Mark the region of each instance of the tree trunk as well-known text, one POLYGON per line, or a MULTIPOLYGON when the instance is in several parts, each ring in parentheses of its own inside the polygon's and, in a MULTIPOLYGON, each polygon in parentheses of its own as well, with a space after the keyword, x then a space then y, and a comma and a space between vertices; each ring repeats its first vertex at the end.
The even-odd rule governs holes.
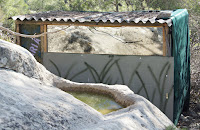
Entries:
POLYGON ((119 7, 119 2, 120 1, 116 0, 115 7, 116 5, 116 12, 119 12, 118 5, 119 7))

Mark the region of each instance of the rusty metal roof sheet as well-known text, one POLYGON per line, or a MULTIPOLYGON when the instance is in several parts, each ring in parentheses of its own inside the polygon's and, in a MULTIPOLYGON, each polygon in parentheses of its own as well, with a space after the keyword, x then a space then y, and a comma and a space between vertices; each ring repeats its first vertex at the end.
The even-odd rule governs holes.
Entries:
POLYGON ((153 24, 154 23, 158 22, 159 23, 167 23, 169 27, 171 24, 172 23, 170 18, 171 14, 172 11, 142 11, 122 12, 88 12, 62 11, 49 11, 47 12, 39 13, 35 14, 31 14, 15 16, 11 17, 11 19, 15 20, 19 20, 23 21, 25 20, 32 21, 30 20, 37 21, 62 21, 69 22, 67 21, 76 22, 91 22, 93 21, 97 23, 101 21, 105 23, 108 22, 114 23, 116 21, 120 23, 125 22, 129 23, 132 22, 138 23, 140 22, 145 23, 149 22, 153 24))

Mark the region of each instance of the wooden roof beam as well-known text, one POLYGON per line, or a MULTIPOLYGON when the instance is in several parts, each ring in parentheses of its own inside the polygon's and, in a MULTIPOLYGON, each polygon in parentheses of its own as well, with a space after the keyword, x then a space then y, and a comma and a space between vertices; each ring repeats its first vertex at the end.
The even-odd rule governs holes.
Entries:
POLYGON ((67 21, 69 22, 61 21, 24 21, 16 20, 16 23, 19 24, 30 24, 47 25, 59 25, 76 26, 83 26, 100 27, 121 27, 125 26, 130 27, 162 27, 165 25, 163 24, 155 22, 157 23, 152 23, 148 22, 146 23, 138 22, 140 23, 130 22, 131 23, 124 22, 120 23, 118 22, 110 23, 112 22, 107 22, 105 23, 101 21, 97 23, 98 22, 91 21, 93 22, 75 22, 67 21))

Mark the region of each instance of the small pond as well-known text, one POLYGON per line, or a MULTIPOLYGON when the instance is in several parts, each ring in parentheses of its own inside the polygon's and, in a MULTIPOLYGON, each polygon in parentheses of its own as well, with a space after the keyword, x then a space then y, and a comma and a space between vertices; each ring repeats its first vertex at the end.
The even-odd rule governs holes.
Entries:
POLYGON ((123 108, 122 106, 114 101, 114 99, 113 99, 108 96, 94 93, 82 92, 67 92, 72 95, 76 98, 89 105, 90 106, 103 114, 106 114, 119 109, 123 108))

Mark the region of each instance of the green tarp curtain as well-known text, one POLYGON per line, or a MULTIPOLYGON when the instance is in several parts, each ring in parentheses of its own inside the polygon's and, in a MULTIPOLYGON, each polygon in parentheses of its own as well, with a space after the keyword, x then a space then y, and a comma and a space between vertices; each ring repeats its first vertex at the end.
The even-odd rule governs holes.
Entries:
POLYGON ((172 22, 172 40, 173 46, 174 66, 174 115, 174 124, 176 125, 178 122, 179 117, 184 107, 184 103, 185 105, 185 107, 189 107, 189 100, 190 94, 189 96, 190 90, 190 41, 189 34, 188 17, 188 13, 186 9, 178 9, 173 12, 171 16, 172 22))

